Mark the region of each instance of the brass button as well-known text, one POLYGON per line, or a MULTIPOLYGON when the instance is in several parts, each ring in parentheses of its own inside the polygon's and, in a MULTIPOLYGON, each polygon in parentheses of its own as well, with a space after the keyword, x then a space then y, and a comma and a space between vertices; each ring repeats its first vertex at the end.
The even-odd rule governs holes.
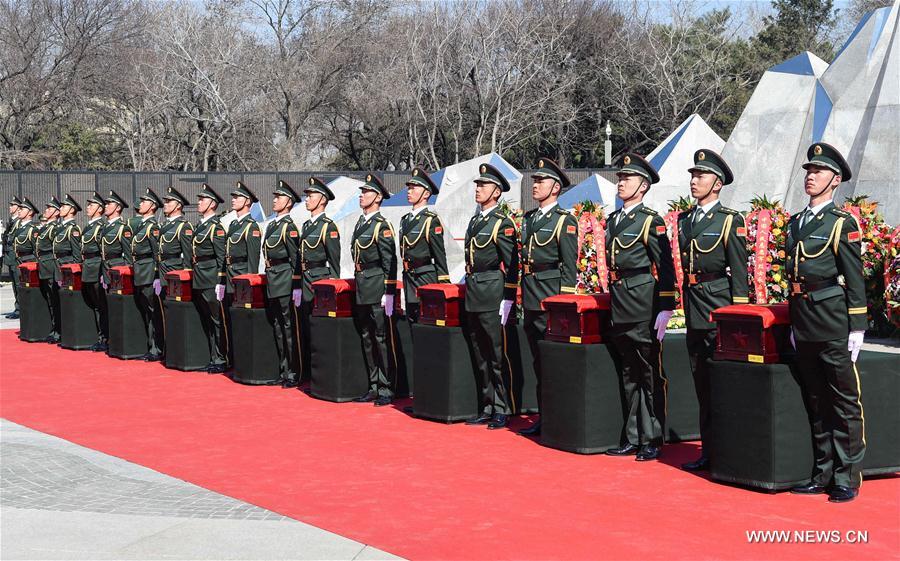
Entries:
POLYGON ((619 254, 620 251, 619 250, 615 250, 615 254, 619 254))
POLYGON ((801 257, 800 260, 802 262, 803 262, 807 259, 805 257, 801 257))
POLYGON ((688 253, 687 252, 683 252, 682 255, 686 257, 688 256, 688 253))

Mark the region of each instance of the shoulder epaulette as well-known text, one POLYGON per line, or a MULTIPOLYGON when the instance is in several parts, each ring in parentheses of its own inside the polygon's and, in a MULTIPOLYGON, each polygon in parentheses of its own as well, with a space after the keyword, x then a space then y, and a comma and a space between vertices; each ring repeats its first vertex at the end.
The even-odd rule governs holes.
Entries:
POLYGON ((327 216, 323 218, 323 221, 330 224, 331 223, 333 223, 333 220, 329 218, 327 216))
POLYGON ((835 215, 840 217, 844 217, 845 218, 851 216, 851 213, 848 212, 837 208, 832 208, 830 212, 835 215))
POLYGON ((719 210, 720 212, 731 215, 736 215, 741 214, 737 211, 723 206, 721 206, 719 210))
POLYGON ((642 206, 639 210, 647 215, 656 216, 659 214, 657 212, 650 208, 645 206, 642 206))
POLYGON ((566 215, 572 214, 569 210, 561 208, 561 207, 557 205, 554 209, 554 210, 557 214, 566 215))

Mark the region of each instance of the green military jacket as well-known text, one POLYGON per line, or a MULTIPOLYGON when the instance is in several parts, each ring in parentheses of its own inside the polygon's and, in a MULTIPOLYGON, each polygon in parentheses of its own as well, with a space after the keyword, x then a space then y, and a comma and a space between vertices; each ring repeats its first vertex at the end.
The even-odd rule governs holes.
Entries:
POLYGON ((56 278, 61 281, 62 275, 60 265, 75 263, 79 263, 82 261, 81 246, 81 229, 76 223, 74 219, 59 224, 53 239, 53 252, 56 264, 56 278))
POLYGON ((16 265, 28 262, 33 262, 37 260, 35 244, 38 234, 38 223, 33 220, 25 222, 20 221, 16 231, 12 235, 12 241, 13 251, 16 256, 16 265))
POLYGON ((718 203, 695 224, 693 220, 695 209, 683 212, 678 216, 678 232, 681 266, 683 272, 682 293, 687 327, 691 329, 715 329, 715 323, 710 321, 710 313, 717 308, 732 304, 745 304, 749 302, 747 267, 746 229, 743 215, 718 203))
POLYGON ((577 220, 572 214, 557 205, 542 215, 538 208, 524 214, 522 226, 522 256, 523 266, 522 289, 524 310, 541 311, 541 301, 551 296, 565 293, 574 294, 577 280, 578 233, 577 220))
POLYGON ((20 223, 18 217, 11 217, 2 235, 3 264, 12 267, 16 266, 16 257, 12 245, 12 241, 20 223))
POLYGON ((102 258, 101 273, 108 287, 111 281, 109 270, 113 267, 131 264, 131 243, 132 233, 124 218, 120 217, 112 221, 108 221, 104 226, 100 238, 102 258))
POLYGON ((158 277, 165 284, 165 275, 171 271, 188 269, 192 269, 192 245, 193 227, 182 215, 170 220, 166 219, 161 225, 158 242, 157 265, 158 277))
POLYGON ((467 312, 485 312, 499 310, 502 299, 516 301, 519 276, 519 265, 517 245, 517 234, 515 224, 497 207, 484 215, 480 212, 473 216, 467 228, 465 239, 466 286, 465 307, 467 312))
POLYGON ((614 324, 653 322, 659 310, 673 310, 675 304, 673 259, 664 221, 656 212, 640 203, 626 214, 620 209, 610 214, 607 224, 606 244, 607 262, 610 272, 611 312, 612 320, 614 324), (653 276, 651 265, 656 269, 658 280, 653 276))
POLYGON ((37 230, 38 234, 35 244, 35 248, 38 260, 38 266, 39 278, 42 280, 56 280, 57 268, 53 252, 53 240, 59 223, 55 220, 40 225, 37 230))
POLYGON ((155 218, 151 217, 138 223, 132 223, 131 254, 132 254, 134 275, 133 280, 135 286, 144 286, 152 284, 157 278, 157 260, 160 230, 159 225, 155 218))
POLYGON ((311 302, 314 297, 312 283, 319 280, 339 277, 340 273, 341 248, 339 231, 337 225, 322 212, 316 218, 305 221, 300 231, 300 261, 302 277, 303 301, 311 302))
POLYGON ((192 289, 212 289, 218 284, 225 284, 226 275, 224 271, 225 263, 226 239, 225 229, 222 225, 218 216, 212 216, 208 219, 199 221, 195 226, 192 244, 192 256, 193 266, 192 289))
POLYGON ((80 253, 82 260, 82 273, 81 278, 83 283, 94 283, 99 282, 102 258, 101 243, 101 237, 105 228, 106 220, 101 217, 90 222, 86 225, 81 237, 81 241, 80 253))
POLYGON ((837 208, 830 202, 800 229, 800 214, 792 216, 789 221, 785 245, 786 269, 790 283, 790 318, 796 340, 819 342, 846 338, 850 331, 863 331, 868 327, 865 287, 861 257, 861 236, 857 221, 851 214, 837 208), (838 275, 843 276, 843 284, 838 283, 838 275))
POLYGON ((302 288, 299 254, 299 232, 289 213, 272 219, 267 225, 263 239, 263 250, 265 262, 266 284, 267 297, 272 298, 290 296, 293 290, 302 288))
POLYGON ((246 274, 258 274, 261 243, 261 229, 249 212, 243 216, 234 220, 229 224, 226 235, 224 272, 229 282, 225 283, 226 291, 231 294, 234 290, 231 281, 235 276, 246 274))
POLYGON ((392 225, 377 211, 368 220, 361 216, 354 230, 351 243, 354 265, 356 288, 356 304, 379 304, 383 295, 394 295, 396 291, 397 271, 397 258, 392 225))
POLYGON ((409 212, 400 219, 400 248, 403 267, 403 289, 406 303, 419 303, 417 289, 423 285, 441 282, 450 283, 444 240, 444 230, 439 216, 430 209, 426 208, 415 214, 409 212))

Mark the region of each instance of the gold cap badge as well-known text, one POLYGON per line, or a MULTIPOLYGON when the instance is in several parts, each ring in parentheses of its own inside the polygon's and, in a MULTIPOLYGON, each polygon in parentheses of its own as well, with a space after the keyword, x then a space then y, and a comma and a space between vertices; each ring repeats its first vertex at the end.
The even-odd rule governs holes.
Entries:
POLYGON ((820 145, 816 145, 814 148, 814 154, 817 155, 821 155, 823 151, 821 146, 820 145))
POLYGON ((412 175, 414 176, 418 176, 419 171, 418 169, 414 169, 412 175))
POLYGON ((701 150, 698 154, 698 160, 702 161, 705 160, 705 153, 702 151, 701 150))
POLYGON ((539 168, 543 168, 545 165, 544 160, 540 159, 542 160, 539 160, 538 165, 539 168))
POLYGON ((480 173, 485 173, 487 168, 485 167, 487 166, 483 165, 480 168, 480 173))
POLYGON ((372 175, 367 175, 366 180, 368 182, 372 181, 372 175))
POLYGON ((624 166, 625 165, 629 165, 631 162, 631 157, 626 155, 623 159, 624 166))
POLYGON ((313 179, 312 176, 309 180, 309 184, 312 185, 316 184, 315 183, 314 177, 313 179))

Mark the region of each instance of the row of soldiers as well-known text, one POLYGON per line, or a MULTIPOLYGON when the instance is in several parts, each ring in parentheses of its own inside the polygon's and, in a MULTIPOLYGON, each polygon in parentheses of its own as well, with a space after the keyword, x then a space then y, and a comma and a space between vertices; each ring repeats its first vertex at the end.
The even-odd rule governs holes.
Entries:
MULTIPOLYGON (((177 268, 194 268, 193 289, 199 293, 211 355, 210 372, 224 372, 230 360, 222 345, 233 276, 257 271, 261 246, 265 262, 267 307, 273 322, 283 387, 295 387, 309 367, 309 318, 312 308, 314 281, 339 277, 341 254, 340 230, 324 211, 334 195, 323 181, 313 176, 304 192, 310 218, 298 229, 289 213, 302 197, 282 180, 275 189, 272 208, 275 214, 263 233, 248 213, 257 196, 239 181, 230 196, 238 218, 223 229, 215 212, 223 200, 206 184, 198 196, 199 222, 193 226, 183 219, 184 197, 171 187, 161 201, 150 189, 140 198, 140 223, 129 227, 119 218, 126 205, 114 192, 88 199, 89 224, 83 234, 72 221, 79 207, 72 197, 48 203, 43 227, 30 222, 37 210, 30 201, 13 201, 20 221, 10 234, 18 262, 36 258, 41 262, 41 286, 54 306, 55 263, 84 262, 83 287, 98 303, 99 350, 104 350, 108 335, 102 303, 110 266, 133 264, 136 293, 149 334, 147 360, 159 360, 165 348, 156 322, 164 273, 177 268), (153 216, 161 204, 167 219, 161 224, 153 216)), ((809 148, 805 182, 810 207, 791 218, 785 250, 791 287, 790 307, 797 361, 814 436, 815 464, 810 482, 793 489, 797 493, 826 493, 833 502, 853 500, 861 484, 861 463, 865 447, 856 362, 866 321, 859 228, 852 216, 833 205, 834 190, 852 174, 843 157, 832 146, 820 142, 809 148)), ((473 196, 480 209, 469 222, 465 238, 465 323, 480 381, 482 410, 465 423, 503 429, 513 411, 503 376, 505 328, 521 287, 525 332, 533 354, 540 404, 540 347, 548 322, 540 301, 550 296, 577 292, 578 227, 575 217, 556 203, 561 192, 571 184, 566 174, 552 159, 541 158, 532 177, 532 196, 539 206, 524 215, 520 232, 498 203, 511 186, 501 170, 481 164, 473 196)), ((660 214, 643 204, 643 198, 659 177, 652 165, 636 153, 623 156, 618 171, 617 194, 621 204, 607 219, 606 247, 611 297, 611 327, 606 336, 619 362, 627 414, 623 443, 606 453, 646 461, 661 456, 667 382, 660 361, 665 330, 675 308, 675 273, 668 230, 660 214)), ((382 202, 392 196, 375 174, 368 174, 359 194, 360 217, 353 230, 350 248, 356 286, 354 309, 369 378, 369 390, 356 401, 390 404, 394 394, 385 336, 394 312, 400 263, 407 321, 415 323, 419 316, 416 289, 426 284, 449 282, 442 220, 427 204, 440 190, 424 169, 415 168, 405 187, 412 211, 402 217, 398 233, 379 211, 382 202)), ((716 331, 709 312, 725 305, 748 303, 746 228, 742 215, 718 202, 720 192, 734 177, 722 156, 705 149, 695 152, 689 191, 698 204, 679 216, 677 226, 690 363, 700 408, 701 456, 681 467, 691 471, 709 468, 710 401, 708 364, 715 348, 716 331)), ((58 310, 51 313, 55 324, 48 342, 58 340, 58 310)), ((539 419, 521 434, 540 435, 539 419)))

